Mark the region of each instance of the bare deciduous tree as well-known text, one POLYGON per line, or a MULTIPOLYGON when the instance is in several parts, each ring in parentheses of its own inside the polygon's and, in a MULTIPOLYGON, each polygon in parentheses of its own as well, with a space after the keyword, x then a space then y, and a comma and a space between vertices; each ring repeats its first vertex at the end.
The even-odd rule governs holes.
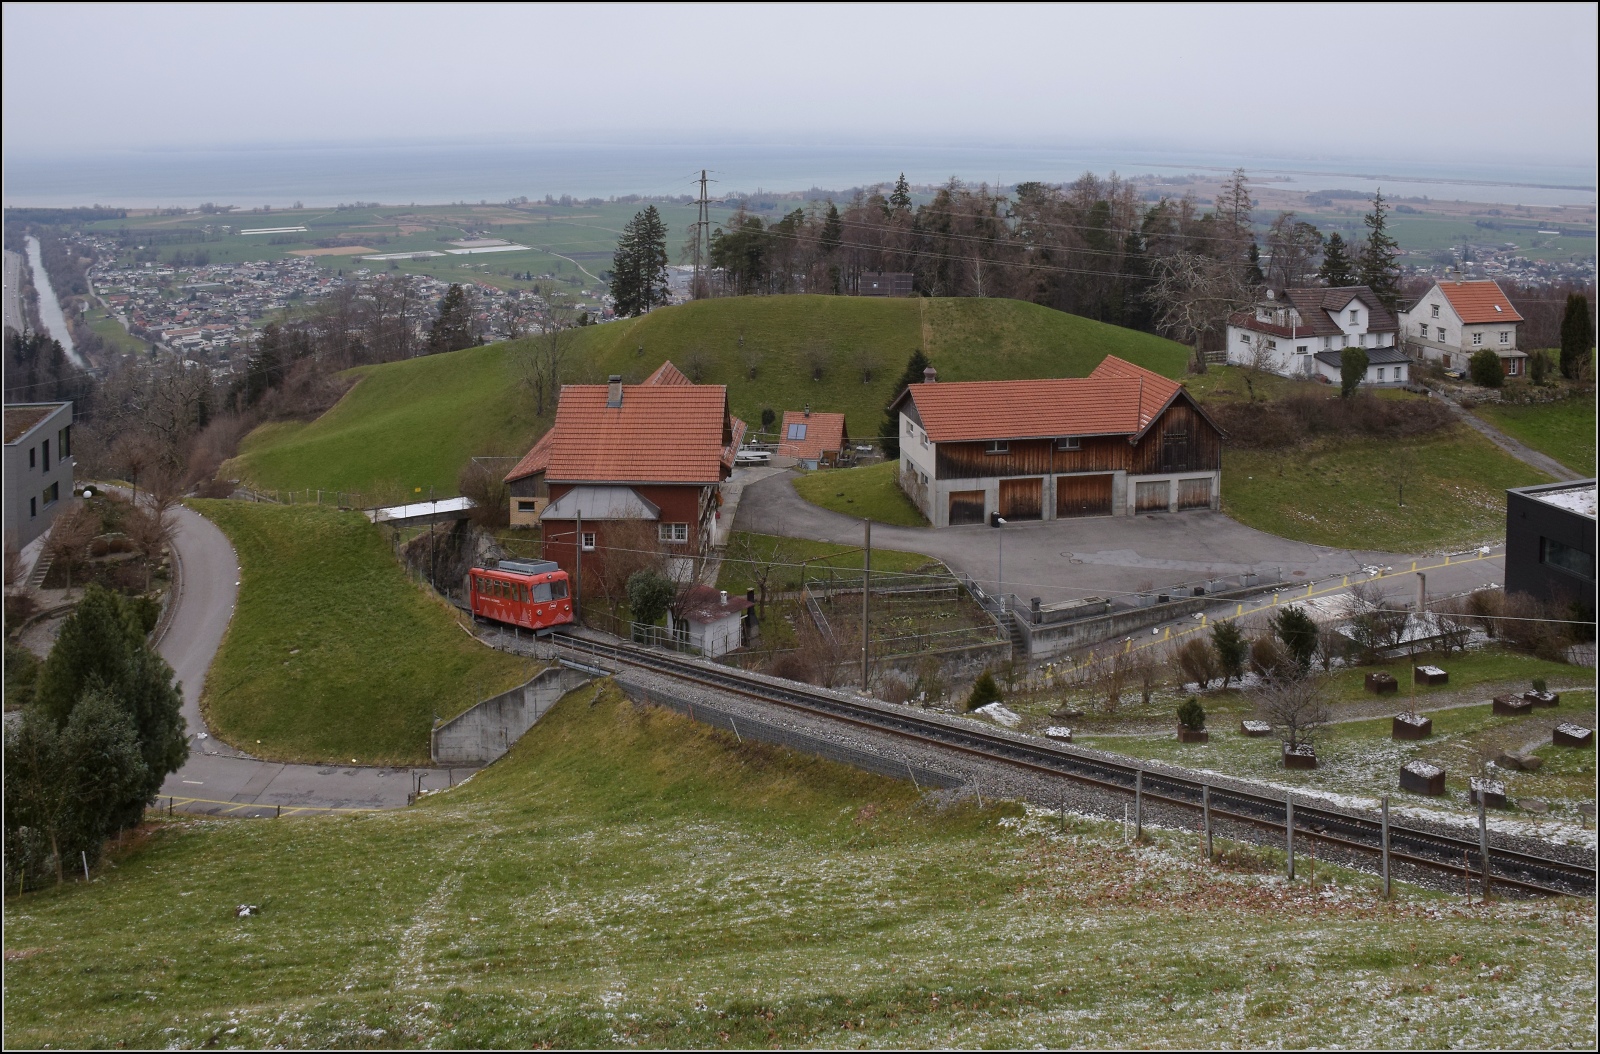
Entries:
POLYGON ((543 333, 529 339, 519 348, 514 360, 519 383, 533 399, 535 417, 544 418, 548 409, 553 412, 575 336, 570 329, 559 323, 552 323, 543 333))
POLYGON ((1285 210, 1275 218, 1268 232, 1266 242, 1269 257, 1268 270, 1269 285, 1281 289, 1305 287, 1319 264, 1324 239, 1320 231, 1311 223, 1298 219, 1295 212, 1285 210))
POLYGON ((1326 680, 1318 676, 1296 676, 1281 674, 1266 677, 1254 693, 1257 713, 1276 728, 1286 748, 1292 751, 1303 745, 1311 745, 1318 730, 1330 721, 1331 713, 1325 699, 1326 680))
POLYGON ((1252 295, 1236 263, 1181 250, 1158 261, 1155 281, 1148 294, 1156 309, 1158 324, 1162 331, 1173 338, 1192 345, 1195 353, 1194 370, 1201 373, 1205 369, 1204 346, 1208 337, 1222 329, 1228 316, 1251 301, 1252 295))
POLYGON ((63 564, 66 572, 66 590, 70 597, 72 587, 72 568, 86 559, 88 547, 100 531, 100 517, 92 508, 80 502, 74 502, 71 506, 59 512, 53 524, 45 548, 53 561, 63 564))

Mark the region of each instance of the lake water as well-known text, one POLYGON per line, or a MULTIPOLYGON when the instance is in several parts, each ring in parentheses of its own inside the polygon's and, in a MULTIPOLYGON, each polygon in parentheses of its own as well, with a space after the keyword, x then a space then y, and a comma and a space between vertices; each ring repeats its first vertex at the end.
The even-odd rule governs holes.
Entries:
POLYGON ((1179 153, 1044 146, 931 146, 778 144, 569 144, 521 145, 469 144, 255 147, 205 151, 151 150, 3 159, 5 205, 64 207, 97 203, 130 207, 195 206, 206 201, 242 206, 330 205, 361 200, 391 204, 502 201, 515 197, 690 194, 702 166, 711 170, 714 194, 747 191, 841 190, 893 180, 902 170, 914 184, 942 182, 953 175, 972 182, 1070 181, 1086 171, 1132 175, 1226 172, 1242 165, 1256 179, 1287 175, 1291 189, 1383 190, 1393 196, 1517 204, 1590 205, 1595 201, 1593 172, 1581 166, 1406 163, 1368 159, 1296 159, 1220 153, 1179 153))

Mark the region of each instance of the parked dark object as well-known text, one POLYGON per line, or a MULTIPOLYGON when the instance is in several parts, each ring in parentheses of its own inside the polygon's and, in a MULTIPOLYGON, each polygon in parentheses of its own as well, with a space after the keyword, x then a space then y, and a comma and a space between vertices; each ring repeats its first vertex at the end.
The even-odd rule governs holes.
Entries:
POLYGON ((1313 747, 1309 744, 1303 743, 1296 747, 1285 746, 1283 753, 1283 764, 1286 769, 1305 770, 1317 769, 1318 765, 1318 760, 1313 747))
POLYGON ((1575 747, 1592 747, 1594 743, 1593 730, 1585 727, 1570 723, 1563 723, 1556 726, 1552 731, 1552 744, 1557 745, 1575 747))
POLYGON ((1178 732, 1178 738, 1181 743, 1209 743, 1209 731, 1203 729, 1199 730, 1191 730, 1179 725, 1178 732))
POLYGON ((1242 720, 1240 727, 1241 733, 1248 737, 1264 737, 1271 733, 1272 727, 1269 722, 1257 720, 1242 720))
POLYGON ((1448 683, 1448 673, 1439 667, 1430 665, 1414 667, 1414 683, 1429 686, 1442 685, 1448 683))
POLYGON ((1392 738, 1396 740, 1414 741, 1429 738, 1432 733, 1432 719, 1412 713, 1405 713, 1394 716, 1392 724, 1392 738))
POLYGON ((1469 782, 1470 790, 1470 799, 1473 804, 1478 804, 1481 799, 1485 806, 1491 808, 1503 808, 1507 805, 1504 783, 1484 777, 1472 777, 1469 782))
POLYGON ((1446 792, 1445 781, 1446 774, 1443 768, 1421 760, 1413 760, 1402 766, 1399 775, 1399 785, 1402 790, 1433 796, 1441 796, 1446 792))
POLYGON ((1398 681, 1393 675, 1385 671, 1374 671, 1365 675, 1365 687, 1367 691, 1379 694, 1394 693, 1398 688, 1398 681))
POLYGON ((1530 691, 1522 693, 1522 699, 1531 703, 1536 707, 1552 708, 1559 706, 1560 698, 1559 693, 1544 691, 1530 691))
POLYGON ((1518 717, 1526 715, 1532 711, 1534 705, 1532 701, 1513 695, 1502 695, 1494 698, 1492 709, 1493 715, 1518 717))

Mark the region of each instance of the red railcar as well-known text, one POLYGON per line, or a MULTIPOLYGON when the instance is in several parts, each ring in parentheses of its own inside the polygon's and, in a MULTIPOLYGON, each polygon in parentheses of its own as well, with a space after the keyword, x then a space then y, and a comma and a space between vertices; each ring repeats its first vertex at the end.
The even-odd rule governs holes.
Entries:
POLYGON ((544 630, 571 623, 573 619, 567 574, 553 561, 500 560, 495 568, 474 567, 469 574, 470 605, 474 616, 536 630, 544 630))

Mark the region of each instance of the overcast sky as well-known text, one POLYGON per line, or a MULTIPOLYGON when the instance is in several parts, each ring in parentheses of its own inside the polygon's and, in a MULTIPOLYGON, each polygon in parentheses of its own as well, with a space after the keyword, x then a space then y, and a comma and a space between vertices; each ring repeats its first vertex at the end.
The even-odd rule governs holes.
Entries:
POLYGON ((6 5, 3 17, 4 147, 13 157, 126 147, 472 139, 522 143, 604 140, 1063 144, 1122 148, 1259 151, 1287 157, 1590 164, 1596 152, 1596 6, 1489 4, 1334 6, 696 6, 242 5, 6 5))

